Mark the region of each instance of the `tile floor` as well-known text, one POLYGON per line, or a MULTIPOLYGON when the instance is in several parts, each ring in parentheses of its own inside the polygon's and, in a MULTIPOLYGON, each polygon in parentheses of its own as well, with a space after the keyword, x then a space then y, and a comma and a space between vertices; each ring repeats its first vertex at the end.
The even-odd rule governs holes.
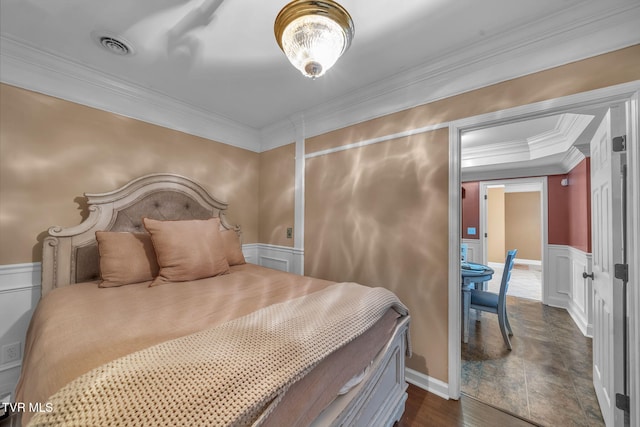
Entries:
POLYGON ((483 312, 478 320, 477 314, 472 309, 469 343, 462 345, 462 371, 461 386, 463 393, 500 408, 545 426, 604 426, 592 383, 592 352, 591 339, 584 337, 565 310, 546 306, 537 301, 508 295, 508 314, 514 334, 512 338, 513 351, 508 351, 500 333, 496 316, 483 312))
MULTIPOLYGON (((541 301, 542 300, 541 277, 541 266, 518 264, 514 264, 507 294, 509 295, 541 301)), ((488 290, 492 292, 499 292, 504 264, 496 263, 489 263, 489 266, 494 269, 495 273, 492 279, 488 284, 488 290)))

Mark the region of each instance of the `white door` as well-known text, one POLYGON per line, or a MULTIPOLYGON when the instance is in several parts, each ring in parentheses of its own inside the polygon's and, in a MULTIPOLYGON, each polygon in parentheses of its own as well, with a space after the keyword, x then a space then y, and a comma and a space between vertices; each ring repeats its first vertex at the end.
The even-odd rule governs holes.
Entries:
POLYGON ((592 215, 593 297, 594 310, 593 327, 593 382, 604 420, 607 426, 624 426, 624 413, 616 409, 615 394, 623 390, 622 307, 621 287, 618 280, 614 278, 614 264, 621 262, 622 249, 620 156, 612 151, 612 137, 622 135, 624 131, 624 111, 622 107, 611 107, 604 117, 591 142, 591 193, 592 215))

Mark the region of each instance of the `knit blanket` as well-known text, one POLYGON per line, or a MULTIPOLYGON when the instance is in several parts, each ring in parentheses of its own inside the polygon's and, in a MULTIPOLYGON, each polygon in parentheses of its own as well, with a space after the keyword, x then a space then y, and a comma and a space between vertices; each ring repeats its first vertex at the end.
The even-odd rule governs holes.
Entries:
POLYGON ((320 291, 286 302, 272 305, 245 316, 204 331, 159 344, 108 363, 77 378, 55 393, 49 400, 52 412, 40 412, 31 419, 30 426, 103 426, 107 425, 130 426, 244 426, 259 425, 275 407, 291 384, 295 383, 327 356, 362 334, 392 308, 404 316, 409 312, 393 293, 383 288, 372 288, 352 283, 338 283, 320 291))

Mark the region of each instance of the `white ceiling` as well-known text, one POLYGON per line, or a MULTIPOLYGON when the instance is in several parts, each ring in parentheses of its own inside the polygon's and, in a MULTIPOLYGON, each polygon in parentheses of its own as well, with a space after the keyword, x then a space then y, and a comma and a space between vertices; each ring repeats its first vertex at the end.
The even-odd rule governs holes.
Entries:
POLYGON ((607 108, 600 107, 591 109, 587 112, 557 114, 465 132, 461 137, 461 172, 464 180, 518 177, 533 175, 566 173, 585 157, 578 147, 589 143, 595 129, 601 120, 607 108))
POLYGON ((273 20, 288 0, 111 0, 4 0, 0 3, 1 81, 257 151, 292 142, 294 125, 302 123, 307 136, 517 76, 638 43, 640 39, 640 2, 636 0, 400 0, 340 0, 352 15, 356 29, 352 46, 328 73, 318 80, 307 79, 290 65, 273 38, 273 20), (97 32, 122 37, 135 48, 135 55, 122 57, 102 49, 91 36, 97 32))

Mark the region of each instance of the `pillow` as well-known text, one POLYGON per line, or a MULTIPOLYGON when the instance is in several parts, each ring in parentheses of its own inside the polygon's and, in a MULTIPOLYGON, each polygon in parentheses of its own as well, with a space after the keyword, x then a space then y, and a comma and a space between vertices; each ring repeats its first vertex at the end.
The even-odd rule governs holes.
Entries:
POLYGON ((162 283, 188 281, 229 273, 229 265, 226 258, 223 241, 219 230, 220 222, 218 218, 203 220, 161 221, 145 218, 143 222, 146 229, 150 233, 160 269, 159 274, 150 286, 154 286, 162 283))
POLYGON ((96 236, 100 258, 100 269, 102 281, 98 287, 115 287, 152 280, 157 276, 159 269, 150 235, 146 233, 117 232, 97 231, 96 236))
POLYGON ((246 263, 242 250, 239 237, 236 231, 232 230, 225 230, 220 232, 221 233, 227 260, 230 266, 244 264, 246 263))

